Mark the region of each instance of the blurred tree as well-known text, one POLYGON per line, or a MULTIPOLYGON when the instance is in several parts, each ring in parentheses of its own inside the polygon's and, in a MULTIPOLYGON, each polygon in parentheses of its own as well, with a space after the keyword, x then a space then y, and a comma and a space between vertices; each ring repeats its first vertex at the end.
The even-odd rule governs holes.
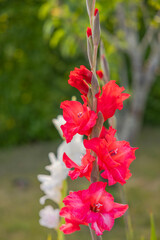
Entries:
POLYGON ((158 68, 160 64, 160 4, 153 1, 144 2, 136 0, 138 1, 132 1, 124 2, 117 4, 114 15, 116 19, 114 27, 114 30, 112 34, 108 31, 104 29, 107 37, 116 47, 120 52, 122 56, 123 65, 121 65, 121 83, 123 85, 127 88, 129 86, 132 90, 132 97, 130 103, 130 107, 126 114, 123 114, 119 122, 119 134, 122 139, 126 139, 132 141, 136 138, 140 130, 146 105, 148 95, 158 73, 158 68), (127 72, 129 68, 129 72, 127 72))
MULTIPOLYGON (((141 0, 132 1, 124 0, 118 0, 108 1, 100 0, 96 2, 100 12, 100 16, 102 25, 102 37, 105 44, 107 55, 111 69, 111 78, 116 79, 130 91, 132 91, 132 97, 130 101, 130 106, 128 111, 123 113, 120 117, 118 128, 120 137, 131 141, 136 138, 140 130, 142 123, 148 95, 153 84, 159 74, 158 69, 160 62, 160 49, 159 45, 160 41, 160 1, 148 0, 141 1, 141 0), (117 53, 116 49, 120 50, 117 53)), ((88 22, 85 4, 85 1, 80 2, 69 0, 67 1, 49 0, 42 5, 39 13, 40 17, 47 19, 44 26, 44 32, 46 37, 49 41, 50 46, 54 48, 59 46, 62 54, 69 56, 70 55, 78 55, 82 51, 86 53, 84 38, 84 32, 87 26, 88 22)), ((156 114, 154 111, 150 110, 152 116, 156 114)), ((159 90, 157 88, 157 94, 160 98, 159 90)), ((158 102, 158 106, 160 106, 160 102, 158 102)), ((159 113, 159 120, 160 118, 160 111, 159 113)), ((157 120, 155 117, 155 123, 157 120)))

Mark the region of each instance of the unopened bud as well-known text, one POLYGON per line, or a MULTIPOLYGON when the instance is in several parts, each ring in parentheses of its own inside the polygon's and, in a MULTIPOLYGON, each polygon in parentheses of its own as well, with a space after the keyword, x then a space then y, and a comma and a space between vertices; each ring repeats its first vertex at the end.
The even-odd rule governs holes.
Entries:
POLYGON ((89 109, 92 109, 93 103, 93 98, 91 89, 90 87, 87 95, 88 102, 88 106, 91 108, 89 109))
POLYGON ((93 44, 98 46, 99 45, 100 37, 100 24, 99 17, 99 13, 98 9, 95 9, 93 21, 93 44))
POLYGON ((101 70, 97 70, 96 73, 99 77, 101 79, 103 79, 103 71, 101 70))
POLYGON ((99 93, 99 85, 98 80, 94 73, 92 75, 91 85, 92 91, 93 96, 94 96, 99 93))
POLYGON ((87 34, 88 39, 91 35, 92 37, 92 31, 90 27, 87 27, 87 32, 86 30, 87 34))
POLYGON ((109 74, 109 69, 107 60, 104 54, 103 56, 102 54, 101 59, 101 63, 104 75, 104 79, 105 83, 109 82, 110 79, 109 74))
POLYGON ((93 46, 92 37, 92 33, 91 28, 87 28, 87 52, 90 65, 90 66, 92 70, 93 60, 93 46))
POLYGON ((105 83, 109 82, 110 78, 108 61, 107 60, 105 56, 105 53, 104 46, 101 40, 100 51, 100 56, 102 57, 100 57, 102 69, 103 69, 104 78, 103 78, 105 83))
POLYGON ((89 17, 91 17, 92 12, 92 8, 93 0, 86 0, 87 9, 89 17))

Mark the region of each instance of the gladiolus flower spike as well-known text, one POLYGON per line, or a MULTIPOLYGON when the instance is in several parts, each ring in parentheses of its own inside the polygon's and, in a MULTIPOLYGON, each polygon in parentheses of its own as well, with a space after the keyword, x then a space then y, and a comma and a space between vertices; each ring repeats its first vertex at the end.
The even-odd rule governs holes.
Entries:
MULTIPOLYGON (((113 196, 105 190, 107 183, 99 182, 99 173, 108 183, 108 187, 119 182, 122 186, 132 176, 129 169, 130 165, 135 158, 135 152, 136 148, 131 147, 128 141, 118 141, 115 135, 117 131, 111 126, 113 123, 110 118, 114 119, 116 110, 122 110, 123 106, 123 101, 127 99, 131 95, 123 92, 125 87, 119 87, 114 80, 102 81, 107 83, 100 89, 96 73, 100 79, 105 78, 105 71, 96 71, 97 53, 100 37, 99 10, 94 8, 92 1, 87 1, 89 11, 89 15, 91 27, 87 27, 87 44, 90 44, 89 59, 91 70, 82 65, 70 72, 68 83, 79 90, 82 95, 83 104, 77 101, 63 101, 60 106, 63 111, 63 116, 65 123, 61 125, 61 129, 68 145, 75 138, 77 134, 85 135, 83 142, 85 152, 79 161, 75 161, 74 157, 70 157, 66 151, 63 155, 63 161, 68 169, 68 174, 72 180, 84 177, 88 179, 91 183, 88 189, 70 193, 63 201, 65 206, 60 210, 60 216, 65 218, 65 223, 60 228, 66 235, 80 230, 80 225, 84 225, 89 226, 93 236, 93 230, 97 236, 96 240, 100 240, 99 235, 102 235, 105 230, 110 231, 114 224, 115 219, 122 216, 129 207, 126 203, 121 204, 114 202, 113 196), (102 124, 108 120, 110 126, 107 130, 102 124)), ((104 70, 103 66, 100 67, 104 70)))

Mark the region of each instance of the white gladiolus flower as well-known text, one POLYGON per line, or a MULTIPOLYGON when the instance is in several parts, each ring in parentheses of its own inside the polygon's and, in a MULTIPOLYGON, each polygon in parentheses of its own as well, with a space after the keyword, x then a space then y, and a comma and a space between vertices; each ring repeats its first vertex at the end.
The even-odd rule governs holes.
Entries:
MULTIPOLYGON (((86 154, 85 153, 85 149, 83 145, 83 136, 78 134, 76 134, 73 138, 71 142, 67 143, 64 141, 60 144, 57 150, 57 159, 60 161, 62 161, 64 152, 76 163, 79 165, 81 165, 81 161, 82 155, 86 154)), ((63 133, 60 127, 61 125, 65 124, 66 121, 64 119, 62 115, 58 115, 57 118, 52 120, 53 123, 57 129, 61 137, 63 138, 63 133)))
POLYGON ((68 171, 65 166, 61 161, 57 160, 56 159, 54 154, 50 152, 49 156, 51 163, 51 165, 47 166, 46 167, 47 170, 50 171, 51 175, 44 175, 42 174, 38 175, 38 179, 41 183, 40 187, 43 192, 44 192, 46 196, 44 196, 40 199, 40 203, 43 204, 44 204, 46 199, 50 199, 56 202, 56 203, 60 203, 61 199, 61 192, 63 180, 66 179, 68 171))
POLYGON ((66 123, 66 121, 64 119, 62 115, 58 115, 56 119, 52 119, 52 121, 57 130, 62 138, 63 138, 63 133, 60 127, 62 125, 66 123))
POLYGON ((49 206, 51 205, 47 206, 39 212, 40 218, 39 222, 40 224, 41 225, 48 228, 52 228, 57 229, 59 224, 60 219, 59 214, 60 209, 59 211, 59 209, 55 209, 51 206, 49 206))
MULTIPOLYGON (((54 153, 49 153, 49 160, 52 163, 44 168, 49 171, 51 175, 39 174, 37 179, 41 182, 40 187, 42 191, 43 191, 45 195, 40 198, 40 204, 44 204, 47 199, 53 200, 55 203, 60 204, 62 200, 62 192, 63 182, 66 178, 68 174, 69 168, 68 170, 63 162, 63 156, 64 152, 74 161, 79 165, 81 164, 81 159, 82 157, 85 153, 85 149, 83 145, 83 136, 76 134, 73 138, 71 142, 67 144, 64 140, 59 146, 57 150, 57 158, 54 153)), ((39 221, 41 225, 50 228, 57 228, 59 224, 59 209, 54 209, 50 206, 46 206, 45 208, 40 211, 40 221, 39 221)), ((52 120, 54 124, 62 138, 63 138, 63 134, 61 129, 60 126, 66 123, 65 122, 64 118, 60 114, 57 118, 52 120)))
POLYGON ((50 188, 52 189, 47 188, 43 189, 41 187, 41 190, 43 190, 45 194, 45 195, 40 198, 40 204, 44 205, 46 200, 49 199, 57 203, 58 205, 61 201, 61 194, 62 196, 61 190, 63 189, 56 187, 58 188, 54 187, 56 188, 50 188))
MULTIPOLYGON (((50 175, 38 174, 38 179, 41 183, 40 187, 42 191, 43 191, 45 195, 40 198, 40 202, 41 204, 45 204, 46 199, 50 199, 57 203, 58 205, 61 201, 61 195, 63 182, 66 178, 69 170, 68 170, 63 162, 63 156, 64 152, 74 161, 79 165, 81 164, 81 159, 82 157, 85 153, 85 149, 83 145, 83 136, 76 134, 73 138, 71 142, 67 144, 64 140, 59 146, 57 150, 57 159, 54 153, 49 153, 49 159, 51 163, 51 164, 45 167, 50 173, 50 175)), ((58 119, 53 119, 53 122, 61 135, 62 137, 62 132, 60 126, 66 122, 60 114, 57 118, 58 119)))
POLYGON ((85 149, 83 143, 83 136, 78 134, 76 134, 73 138, 71 142, 67 143, 64 141, 60 144, 57 150, 57 158, 61 161, 62 161, 64 152, 68 155, 68 157, 72 159, 76 164, 81 165, 81 159, 82 157, 85 153, 85 149))

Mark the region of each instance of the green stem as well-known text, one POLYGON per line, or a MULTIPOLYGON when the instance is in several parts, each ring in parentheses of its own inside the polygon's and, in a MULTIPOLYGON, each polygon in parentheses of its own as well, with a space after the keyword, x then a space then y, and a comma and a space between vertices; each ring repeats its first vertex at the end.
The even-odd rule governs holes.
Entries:
POLYGON ((92 240, 102 240, 102 237, 101 236, 97 236, 95 233, 95 231, 91 228, 91 224, 89 224, 90 233, 91 233, 92 240))

